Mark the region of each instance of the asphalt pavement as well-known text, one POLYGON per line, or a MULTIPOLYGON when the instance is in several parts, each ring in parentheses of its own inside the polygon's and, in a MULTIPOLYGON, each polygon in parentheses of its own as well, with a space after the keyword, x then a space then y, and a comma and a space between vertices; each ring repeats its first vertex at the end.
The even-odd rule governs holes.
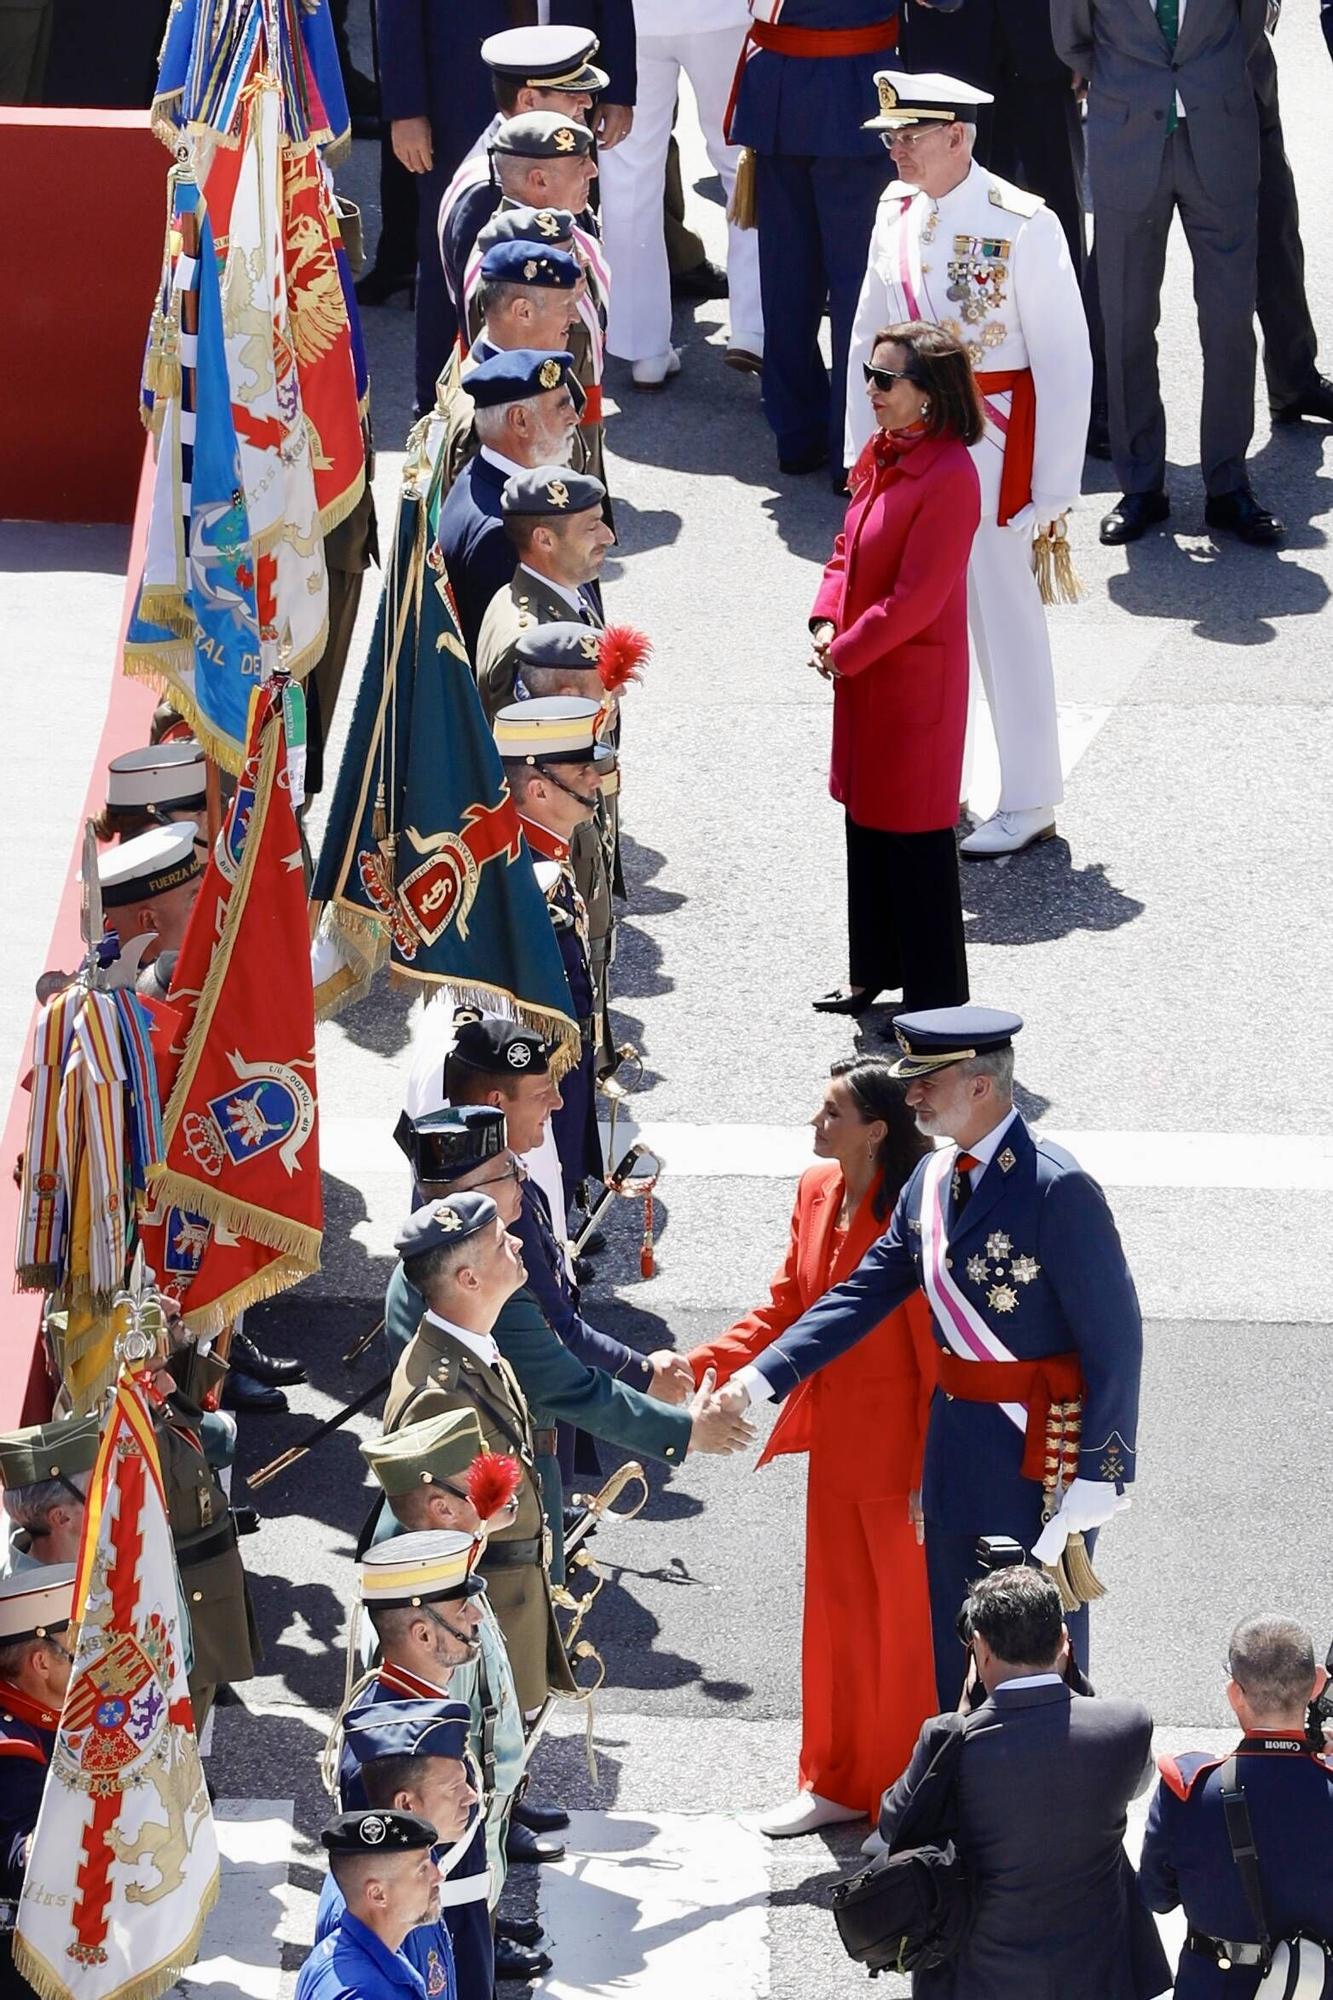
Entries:
MULTIPOLYGON (((1229 1626, 1248 1611, 1283 1609, 1330 1638, 1329 1254, 1333 1180, 1329 799, 1333 767, 1329 428, 1310 424, 1272 433, 1259 395, 1252 467, 1256 491, 1289 525, 1277 555, 1205 537, 1197 456, 1199 349, 1184 242, 1171 243, 1160 336, 1169 430, 1172 521, 1128 551, 1100 548, 1095 523, 1113 491, 1111 468, 1091 461, 1073 539, 1087 598, 1050 614, 1068 775, 1057 840, 1000 866, 966 866, 964 892, 973 996, 1024 1014, 1018 1061, 1023 1109, 1047 1129, 1116 1142, 1110 1193, 1143 1294, 1147 1323, 1140 1471, 1133 1510, 1106 1531, 1097 1560, 1110 1592, 1092 1615, 1097 1685, 1143 1696, 1173 1744, 1225 1724, 1220 1663, 1229 1626), (1177 1147, 1198 1180, 1161 1168, 1177 1147)), ((658 1276, 638 1277, 639 1208, 620 1204, 587 1303, 589 1316, 639 1347, 690 1347, 759 1299, 783 1248, 794 1181, 761 1136, 807 1119, 835 1056, 885 1045, 882 1017, 851 1027, 810 1012, 809 997, 844 975, 840 817, 826 793, 829 690, 806 668, 806 613, 843 508, 822 477, 781 478, 753 382, 723 367, 723 306, 677 313, 682 375, 660 395, 636 394, 618 363, 608 373, 607 443, 619 541, 607 578, 607 610, 653 637, 652 666, 625 703, 623 827, 630 904, 619 929, 615 1027, 645 1058, 633 1116, 677 1128, 694 1159, 714 1141, 726 1170, 673 1174, 669 1148, 658 1200, 658 1276)), ((580 1716, 562 1717, 540 1754, 537 1786, 597 1815, 667 1816, 736 1814, 787 1795, 795 1778, 803 1522, 801 1467, 692 1459, 672 1474, 653 1467, 645 1512, 595 1538, 607 1581, 586 1625, 608 1668, 595 1710, 599 1781, 589 1780, 580 1716)), ((297 1838, 268 1970, 209 1972, 210 1991, 285 1989, 308 1939, 321 1815, 315 1757, 341 1689, 352 1544, 366 1498, 354 1440, 373 1428, 364 1417, 259 1495, 265 1526, 245 1547, 266 1647, 264 1673, 218 1716, 209 1768, 221 1798, 271 1802, 297 1838)), ((240 1463, 253 1470, 373 1379, 378 1353, 350 1371, 339 1357, 378 1313, 406 1178, 362 1140, 394 1122, 412 1004, 384 986, 319 1034, 320 1096, 333 1172, 322 1274, 251 1317, 260 1344, 305 1356, 312 1376, 287 1418, 242 1420, 240 1463)), ((856 1843, 841 1833, 763 1850, 770 1888, 750 1986, 783 1999, 844 1989, 847 1977, 823 1895, 856 1843)), ((1333 270, 1325 257, 1328 64, 1315 21, 1289 8, 1277 39, 1288 146, 1304 206, 1310 307, 1333 344, 1333 270)), ((385 528, 411 408, 411 316, 401 301, 366 314, 385 528)), ((721 254, 720 191, 684 118, 692 217, 721 254)), ((377 229, 376 147, 362 140, 338 178, 377 229)), ((368 639, 374 590, 365 597, 350 682, 368 639)), ((599 1990, 600 1973, 571 1947, 583 1992, 599 1990)), ((623 1969, 622 1985, 651 1987, 646 1962, 623 1969)))

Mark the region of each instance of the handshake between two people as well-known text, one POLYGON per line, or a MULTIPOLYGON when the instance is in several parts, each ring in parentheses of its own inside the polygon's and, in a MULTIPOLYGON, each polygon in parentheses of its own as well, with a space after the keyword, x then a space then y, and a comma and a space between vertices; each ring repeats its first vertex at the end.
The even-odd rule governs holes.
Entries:
POLYGON ((733 1391, 730 1385, 718 1391, 715 1368, 706 1369, 696 1389, 688 1360, 666 1349, 648 1356, 654 1377, 647 1393, 661 1401, 688 1406, 691 1423, 688 1451, 724 1456, 744 1450, 754 1442, 758 1432, 743 1414, 749 1400, 743 1391, 733 1391))

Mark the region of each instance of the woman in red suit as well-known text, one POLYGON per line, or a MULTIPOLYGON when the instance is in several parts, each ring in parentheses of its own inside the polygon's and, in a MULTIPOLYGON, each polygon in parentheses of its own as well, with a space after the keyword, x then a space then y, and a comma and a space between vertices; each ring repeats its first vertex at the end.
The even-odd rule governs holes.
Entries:
MULTIPOLYGON (((936 1372, 929 1312, 919 1292, 849 1351, 801 1384, 788 1396, 759 1464, 781 1453, 809 1452, 802 1669, 803 1728, 797 1797, 763 1816, 761 1828, 775 1837, 802 1834, 828 1822, 877 1814, 881 1793, 906 1766, 922 1720, 937 1710, 918 1495, 926 1423, 936 1372)), ((813 1124, 818 1162, 799 1181, 786 1257, 772 1284, 770 1301, 688 1356, 697 1383, 711 1367, 721 1384, 776 1339, 829 1288, 852 1271, 887 1225, 898 1192, 929 1143, 919 1136, 886 1060, 853 1059, 837 1062, 813 1124)))
POLYGON ((878 427, 850 474, 851 502, 811 612, 812 666, 835 684, 830 792, 845 807, 850 981, 813 1001, 818 1011, 860 1014, 882 989, 902 989, 904 1011, 965 1002, 968 985, 955 837, 968 706, 967 566, 980 511, 978 479, 967 448, 982 435, 984 417, 973 374, 961 344, 938 327, 907 321, 880 332, 865 368, 867 392, 878 427))

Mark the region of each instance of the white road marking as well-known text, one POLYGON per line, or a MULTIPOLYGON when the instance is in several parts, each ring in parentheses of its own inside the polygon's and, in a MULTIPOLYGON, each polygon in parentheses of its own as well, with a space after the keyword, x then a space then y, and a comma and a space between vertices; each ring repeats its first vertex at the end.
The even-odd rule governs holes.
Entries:
POLYGON ((281 1977, 281 1939, 293 1845, 293 1800, 219 1799, 213 1806, 222 1863, 219 1899, 205 1929, 200 1958, 181 1981, 180 1988, 192 1997, 205 1992, 211 2000, 278 2000, 281 1977))
MULTIPOLYGON (((1333 1134, 1268 1134, 1158 1131, 1066 1130, 1041 1127, 1044 1136, 1066 1148, 1107 1188, 1214 1189, 1333 1192, 1333 1134)), ((812 1160, 809 1127, 772 1124, 702 1124, 646 1120, 641 1127, 622 1117, 617 1123, 615 1152, 619 1158, 636 1138, 661 1155, 672 1177, 794 1179, 812 1160)), ((404 1159, 392 1140, 389 1119, 333 1118, 321 1121, 321 1164, 330 1175, 365 1190, 370 1175, 392 1175, 407 1193, 404 1159)))
POLYGON ((617 1811, 604 1814, 577 1812, 565 1837, 567 1860, 539 1871, 541 1912, 555 1963, 537 1989, 560 2000, 610 2000, 630 1987, 641 2000, 764 2000, 769 1992, 768 1910, 770 1863, 765 1838, 733 1817, 715 1813, 651 1815, 617 1811))
MULTIPOLYGON (((1000 792, 1000 766, 995 737, 985 700, 980 698, 975 703, 965 778, 968 802, 977 820, 984 820, 996 810, 1000 792)), ((1057 704, 1057 724, 1062 772, 1066 780, 1113 712, 1112 706, 1062 702, 1057 704)))

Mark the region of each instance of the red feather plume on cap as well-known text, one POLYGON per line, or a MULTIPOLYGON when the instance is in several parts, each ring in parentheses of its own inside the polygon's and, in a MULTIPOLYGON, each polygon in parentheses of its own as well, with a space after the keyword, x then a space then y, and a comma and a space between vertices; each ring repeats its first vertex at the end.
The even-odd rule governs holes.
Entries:
POLYGON ((467 1495, 480 1518, 485 1522, 500 1511, 517 1493, 522 1480, 522 1470, 518 1460, 511 1456, 492 1453, 482 1453, 471 1462, 466 1479, 467 1495))
POLYGON ((599 678, 608 692, 616 693, 630 682, 642 680, 641 668, 652 655, 652 643, 645 634, 628 625, 613 625, 605 628, 599 648, 598 661, 599 678))

